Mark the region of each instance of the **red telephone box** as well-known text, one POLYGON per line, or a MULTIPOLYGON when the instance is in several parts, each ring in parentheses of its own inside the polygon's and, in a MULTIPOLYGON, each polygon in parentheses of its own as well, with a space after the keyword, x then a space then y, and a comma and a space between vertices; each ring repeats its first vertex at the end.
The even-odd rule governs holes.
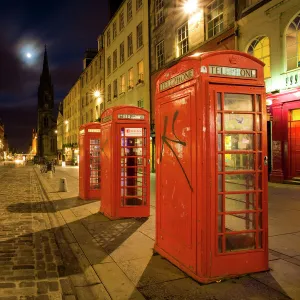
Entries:
POLYGON ((79 132, 80 137, 79 140, 79 197, 84 200, 99 199, 100 201, 100 186, 101 182, 100 175, 100 145, 101 127, 100 123, 94 122, 84 124, 80 127, 79 132))
POLYGON ((209 282, 224 278, 268 269, 267 167, 266 118, 265 91, 263 71, 263 63, 247 54, 236 51, 221 51, 193 55, 184 59, 161 74, 156 83, 156 136, 160 137, 156 142, 157 183, 156 190, 156 237, 155 250, 161 254, 195 279, 201 282, 209 282))
POLYGON ((149 119, 149 113, 145 110, 137 107, 129 106, 118 106, 105 110, 101 117, 101 178, 104 183, 101 190, 101 206, 100 211, 110 218, 115 219, 126 217, 148 217, 150 213, 149 197, 150 193, 150 169, 149 160, 150 156, 149 149, 150 136, 149 119))

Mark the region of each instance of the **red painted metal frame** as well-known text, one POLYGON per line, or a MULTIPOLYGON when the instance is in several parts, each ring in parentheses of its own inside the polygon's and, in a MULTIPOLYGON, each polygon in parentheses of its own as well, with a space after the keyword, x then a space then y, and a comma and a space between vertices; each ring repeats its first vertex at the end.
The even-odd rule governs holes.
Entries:
MULTIPOLYGON (((118 106, 105 110, 101 117, 101 148, 101 176, 103 184, 101 191, 101 202, 100 211, 105 215, 111 219, 116 219, 130 217, 149 217, 150 213, 150 151, 149 145, 150 135, 149 112, 141 108, 130 106, 118 106), (132 205, 122 205, 122 200, 135 197, 122 197, 121 190, 127 190, 125 186, 121 187, 121 181, 126 179, 128 184, 128 177, 136 183, 138 179, 137 175, 132 176, 127 173, 127 177, 121 175, 121 165, 122 159, 128 159, 121 156, 121 148, 135 149, 136 146, 122 147, 121 142, 122 137, 120 132, 122 128, 143 128, 143 136, 137 138, 143 138, 143 156, 130 156, 133 162, 138 159, 142 159, 144 172, 143 179, 144 181, 142 186, 143 192, 143 203, 140 205, 130 204, 132 205), (126 115, 144 115, 144 120, 122 119, 118 119, 119 114, 126 115)), ((131 190, 138 190, 137 185, 130 185, 131 190)), ((134 169, 136 167, 130 166, 134 169)), ((126 172, 129 171, 127 167, 126 172)))
MULTIPOLYGON (((263 165, 261 171, 256 170, 252 173, 261 172, 261 190, 253 193, 263 193, 262 207, 259 211, 255 206, 255 212, 262 212, 262 228, 258 230, 258 218, 255 219, 255 232, 262 231, 262 248, 245 250, 227 253, 218 253, 218 224, 217 187, 218 159, 216 144, 217 131, 216 123, 215 97, 217 92, 244 93, 254 95, 260 95, 262 103, 261 117, 262 127, 262 148, 260 152, 261 159, 267 155, 266 134, 266 114, 263 69, 263 63, 247 54, 234 51, 221 51, 202 54, 197 57, 190 57, 182 59, 178 64, 163 72, 156 81, 156 137, 156 159, 157 180, 156 191, 156 237, 155 250, 168 259, 196 280, 206 283, 220 279, 268 269, 267 166, 263 165), (207 70, 209 65, 251 69, 257 70, 257 78, 251 78, 229 77, 209 74, 207 70), (160 92, 159 88, 160 84, 190 69, 194 69, 194 75, 192 79, 164 91, 160 92)), ((245 209, 247 215, 253 210, 245 209)), ((238 233, 250 232, 245 230, 238 233)))
MULTIPOLYGON (((90 165, 90 141, 93 139, 99 139, 100 141, 101 132, 92 132, 94 130, 101 130, 101 124, 96 122, 92 122, 90 123, 84 124, 80 126, 79 133, 79 197, 84 200, 100 199, 101 195, 101 187, 98 189, 90 189, 90 177, 91 172, 90 165), (92 130, 90 133, 89 130, 92 130)), ((101 178, 99 178, 99 183, 101 186, 101 178)), ((99 162, 99 168, 101 168, 101 164, 99 162)))

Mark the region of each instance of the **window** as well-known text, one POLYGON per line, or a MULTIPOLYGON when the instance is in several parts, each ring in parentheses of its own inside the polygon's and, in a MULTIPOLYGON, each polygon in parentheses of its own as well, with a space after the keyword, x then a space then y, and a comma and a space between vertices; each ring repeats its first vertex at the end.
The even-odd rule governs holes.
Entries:
POLYGON ((124 17, 124 11, 123 9, 120 13, 119 18, 119 31, 122 31, 125 25, 124 22, 125 24, 124 17))
POLYGON ((90 122, 94 121, 93 120, 93 109, 91 109, 90 112, 90 122))
POLYGON ((48 122, 48 117, 44 117, 44 127, 47 128, 48 128, 49 123, 48 122))
POLYGON ((113 69, 114 71, 117 67, 117 51, 116 49, 113 53, 113 69))
POLYGON ((136 0, 136 10, 139 10, 141 8, 142 4, 142 0, 136 0))
POLYGON ((132 89, 133 87, 133 68, 131 68, 130 70, 129 68, 128 75, 128 89, 132 89))
POLYGON ((143 47, 143 38, 142 25, 142 21, 137 27, 137 49, 139 49, 142 45, 143 47))
POLYGON ((143 60, 141 61, 137 64, 138 70, 138 83, 144 82, 144 67, 143 60))
POLYGON ((300 14, 298 14, 298 15, 289 25, 287 29, 286 36, 286 47, 287 67, 287 71, 300 67, 300 14))
POLYGON ((118 91, 117 80, 116 78, 113 82, 113 97, 116 98, 117 98, 118 94, 118 91))
POLYGON ((188 32, 188 23, 186 23, 178 29, 177 35, 178 43, 178 56, 181 56, 189 51, 189 47, 188 32))
POLYGON ((84 106, 85 102, 85 98, 83 96, 82 98, 82 109, 84 106))
POLYGON ((163 68, 164 62, 164 41, 162 41, 156 45, 156 59, 157 69, 161 68, 162 66, 163 68))
POLYGON ((125 57, 125 55, 124 50, 125 52, 124 47, 124 43, 123 41, 120 45, 120 64, 124 63, 125 57))
POLYGON ((111 100, 111 84, 109 84, 107 90, 107 101, 110 102, 111 100))
POLYGON ((122 76, 121 74, 120 81, 120 93, 125 93, 126 89, 125 78, 125 74, 123 74, 122 76))
POLYGON ((102 102, 100 105, 100 109, 101 113, 104 108, 104 104, 102 102))
POLYGON ((141 108, 144 108, 144 103, 143 99, 141 99, 137 101, 137 106, 141 108))
POLYGON ((99 73, 98 72, 98 60, 96 60, 95 63, 95 74, 99 73))
POLYGON ((102 91, 104 87, 104 81, 102 78, 100 81, 100 90, 102 91))
POLYGON ((116 38, 117 34, 117 25, 115 21, 113 24, 113 40, 116 38))
POLYGON ((88 105, 89 101, 88 93, 86 93, 86 105, 88 105))
POLYGON ((110 75, 111 73, 111 59, 110 55, 107 59, 107 74, 110 75))
POLYGON ((110 46, 111 42, 111 38, 110 29, 108 29, 107 34, 107 46, 110 46))
POLYGON ((216 35, 222 31, 223 29, 223 11, 224 1, 222 0, 216 0, 212 2, 207 6, 207 37, 210 38, 216 35))
POLYGON ((163 23, 164 19, 164 0, 155 0, 155 22, 156 26, 158 26, 163 23))
POLYGON ((127 37, 128 47, 128 57, 130 57, 133 53, 133 44, 132 33, 127 37))
POLYGON ((90 122, 87 120, 89 120, 88 116, 88 112, 86 112, 86 122, 90 122))
POLYGON ((127 4, 127 22, 131 20, 132 18, 132 0, 129 0, 127 4))
POLYGON ((264 36, 262 36, 257 38, 252 42, 247 50, 247 53, 259 59, 265 63, 264 70, 264 77, 267 78, 271 77, 270 66, 270 49, 269 38, 264 36))

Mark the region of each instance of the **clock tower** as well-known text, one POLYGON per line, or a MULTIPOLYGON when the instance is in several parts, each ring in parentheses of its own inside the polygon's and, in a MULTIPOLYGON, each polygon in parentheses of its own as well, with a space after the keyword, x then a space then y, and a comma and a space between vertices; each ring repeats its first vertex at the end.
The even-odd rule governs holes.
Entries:
POLYGON ((57 140, 55 130, 56 132, 56 122, 53 115, 54 103, 54 98, 53 87, 49 70, 47 52, 46 45, 45 48, 42 73, 40 77, 40 83, 38 89, 38 109, 37 132, 37 136, 38 140, 37 147, 37 154, 40 158, 44 157, 49 160, 55 158, 57 153, 57 140))

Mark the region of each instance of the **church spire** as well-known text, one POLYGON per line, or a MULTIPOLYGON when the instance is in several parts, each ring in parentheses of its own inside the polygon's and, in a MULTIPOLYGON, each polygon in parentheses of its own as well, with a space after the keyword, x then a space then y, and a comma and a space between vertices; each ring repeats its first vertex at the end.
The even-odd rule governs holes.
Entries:
POLYGON ((48 63, 47 51, 46 44, 45 46, 44 55, 43 66, 42 77, 46 78, 50 78, 50 75, 48 63))

